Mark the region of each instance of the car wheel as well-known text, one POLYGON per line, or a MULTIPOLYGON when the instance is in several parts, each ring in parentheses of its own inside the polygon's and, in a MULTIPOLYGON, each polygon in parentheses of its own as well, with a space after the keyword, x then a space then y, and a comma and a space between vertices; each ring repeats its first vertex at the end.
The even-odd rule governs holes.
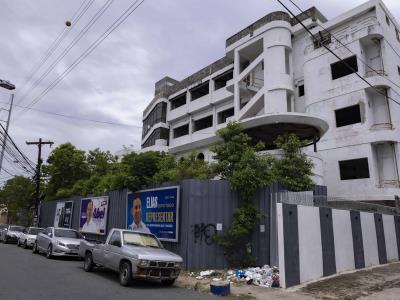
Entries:
POLYGON ((20 247, 21 246, 20 239, 18 239, 17 242, 17 247, 20 247))
POLYGON ((89 252, 87 252, 84 259, 84 270, 87 272, 91 272, 93 270, 93 266, 94 266, 92 254, 89 252))
POLYGON ((25 240, 22 246, 25 250, 27 248, 27 244, 26 240, 25 240))
POLYGON ((52 257, 52 245, 50 244, 47 249, 46 254, 46 258, 51 259, 52 257))
POLYGON ((4 240, 4 243, 7 244, 8 244, 8 240, 7 235, 4 240))
POLYGON ((36 241, 33 245, 32 249, 32 253, 34 253, 34 254, 38 253, 37 243, 36 241))
POLYGON ((124 286, 129 286, 131 282, 132 278, 132 269, 130 263, 129 263, 125 261, 121 264, 119 274, 119 280, 121 285, 124 286))
POLYGON ((176 279, 164 279, 166 280, 161 280, 161 283, 166 286, 172 286, 174 284, 175 280, 176 279))

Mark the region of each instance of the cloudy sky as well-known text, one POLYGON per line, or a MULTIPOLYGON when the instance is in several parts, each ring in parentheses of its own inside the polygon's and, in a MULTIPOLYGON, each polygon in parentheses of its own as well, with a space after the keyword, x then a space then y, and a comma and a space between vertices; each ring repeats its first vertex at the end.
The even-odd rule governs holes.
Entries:
MULTIPOLYGON (((36 162, 37 148, 25 145, 25 141, 42 139, 54 141, 56 145, 69 141, 81 149, 89 150, 97 147, 115 152, 125 145, 140 149, 142 111, 154 95, 154 83, 166 75, 180 80, 212 62, 224 56, 225 39, 271 11, 282 9, 275 0, 248 0, 244 1, 216 0, 147 0, 116 30, 112 33, 66 77, 43 97, 38 97, 53 82, 135 1, 129 0, 56 0, 1 0, 0 20, 1 36, 0 59, 0 78, 8 80, 17 86, 12 121, 10 125, 10 135, 29 158, 36 162), (101 7, 107 3, 111 4, 106 11, 58 64, 53 63, 80 32, 101 7), (45 55, 46 51, 63 30, 69 31, 57 49, 27 83, 28 77, 45 55), (82 4, 87 10, 76 23, 67 29, 64 22, 71 19, 82 4), (38 110, 116 124, 98 123, 68 118, 37 111, 38 110), (33 109, 23 113, 23 106, 29 106, 33 100, 38 100, 33 109), (38 79, 48 70, 48 74, 39 84, 38 79)), ((312 0, 297 0, 297 4, 304 9, 315 6, 330 19, 366 1, 360 0, 312 0)), ((396 19, 400 19, 400 0, 386 0, 385 3, 396 19)), ((10 95, 8 91, 0 88, 0 108, 7 107, 10 95)), ((1 110, 0 120, 6 119, 7 113, 1 110)), ((43 153, 45 160, 50 150, 45 147, 43 153)))

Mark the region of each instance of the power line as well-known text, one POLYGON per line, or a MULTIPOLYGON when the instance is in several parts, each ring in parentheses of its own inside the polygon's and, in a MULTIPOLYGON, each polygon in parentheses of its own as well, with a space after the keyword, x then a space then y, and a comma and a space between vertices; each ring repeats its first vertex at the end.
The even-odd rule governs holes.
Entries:
MULTIPOLYGON (((114 31, 139 7, 145 0, 141 0, 139 4, 135 6, 140 0, 137 0, 132 4, 121 14, 119 18, 118 18, 104 31, 102 35, 97 38, 78 58, 57 78, 39 95, 34 99, 31 102, 27 107, 32 107, 39 101, 51 90, 59 84, 63 79, 91 53, 114 31)), ((21 113, 18 117, 28 110, 27 109, 21 113)))
MULTIPOLYGON (((17 99, 20 101, 17 103, 22 103, 28 94, 36 88, 51 71, 52 71, 62 58, 66 56, 73 47, 86 33, 90 28, 97 20, 97 18, 91 25, 90 23, 93 19, 95 17, 92 17, 92 18, 89 22, 78 34, 68 45, 64 50, 53 62, 38 79, 35 80, 30 89, 25 92, 21 98, 17 99), (89 28, 86 27, 89 25, 88 24, 90 24, 89 28), (83 32, 86 28, 87 28, 88 29, 87 30, 83 32)), ((85 8, 84 12, 87 12, 86 11, 94 1, 95 0, 90 0, 90 1, 85 8)), ((77 23, 83 14, 79 14, 79 19, 72 21, 76 23, 77 23)), ((104 8, 104 6, 108 4, 106 3, 100 10, 104 8)), ((53 50, 49 56, 53 53, 55 52, 53 50)), ((107 0, 112 2, 114 0, 107 0)), ((109 7, 107 6, 106 10, 109 7)))
POLYGON ((10 136, 6 131, 2 124, 0 122, 0 126, 3 130, 3 133, 2 133, 5 139, 8 137, 8 138, 11 142, 15 149, 16 149, 23 159, 27 164, 29 166, 33 169, 31 170, 35 170, 36 169, 32 166, 30 161, 21 151, 10 136))
MULTIPOLYGON (((400 89, 400 85, 390 79, 391 78, 386 77, 380 72, 376 70, 370 66, 360 57, 357 54, 357 60, 358 60, 370 70, 374 72, 377 75, 387 80, 400 89)), ((316 24, 323 29, 325 31, 332 37, 342 46, 353 55, 356 55, 346 44, 342 43, 340 39, 339 39, 334 35, 320 23, 316 24)), ((300 8, 293 0, 288 0, 303 14, 305 14, 305 11, 300 8)), ((393 90, 396 94, 400 96, 400 93, 393 89, 393 90)))
MULTIPOLYGON (((78 120, 91 122, 104 124, 120 126, 129 127, 141 128, 143 126, 136 125, 132 125, 114 122, 91 119, 86 118, 72 115, 68 115, 55 112, 51 112, 43 110, 25 106, 19 105, 13 105, 18 108, 26 109, 38 112, 62 117, 67 118, 78 120)), ((2 102, 0 102, 0 103, 4 103, 2 102)))
MULTIPOLYGON (((65 27, 63 27, 63 29, 45 52, 45 53, 39 62, 34 65, 34 66, 29 73, 28 77, 27 79, 23 85, 17 92, 17 94, 21 92, 24 88, 30 81, 33 77, 36 74, 49 58, 55 51, 61 43, 68 35, 70 31, 65 27)), ((81 9, 88 0, 84 0, 78 9, 73 15, 71 18, 73 24, 77 23, 83 15, 86 12, 93 2, 93 0, 85 6, 81 13, 80 11, 81 9), (79 13, 77 17, 75 16, 79 13)))
MULTIPOLYGON (((320 44, 326 49, 340 61, 341 61, 341 63, 345 65, 348 70, 350 70, 358 77, 378 93, 391 100, 400 106, 400 102, 397 101, 386 94, 382 92, 371 84, 363 77, 359 74, 357 72, 355 69, 342 59, 328 47, 322 43, 320 44)), ((277 0, 296 20, 312 37, 314 40, 318 40, 315 36, 302 22, 288 7, 283 4, 281 0, 277 0)), ((321 33, 320 34, 322 37, 321 33)))

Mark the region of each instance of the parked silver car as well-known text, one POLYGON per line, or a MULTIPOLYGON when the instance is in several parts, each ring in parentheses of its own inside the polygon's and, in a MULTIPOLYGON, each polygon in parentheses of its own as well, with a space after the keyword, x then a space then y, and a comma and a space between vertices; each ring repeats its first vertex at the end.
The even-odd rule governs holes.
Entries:
POLYGON ((104 267, 119 272, 120 285, 128 286, 133 278, 152 279, 159 279, 164 285, 172 285, 180 273, 182 267, 183 261, 182 257, 169 251, 164 248, 159 240, 152 234, 142 232, 119 229, 112 229, 109 234, 105 243, 96 244, 85 241, 81 243, 79 250, 80 257, 84 258, 84 270, 88 272, 92 270, 95 265, 104 267))
POLYGON ((9 243, 11 242, 16 243, 19 237, 22 233, 25 228, 26 227, 14 225, 9 225, 1 231, 1 233, 0 240, 5 243, 9 243))
POLYGON ((30 227, 26 229, 25 229, 21 235, 20 236, 17 242, 17 246, 21 246, 25 249, 28 247, 33 247, 33 245, 36 240, 37 235, 44 229, 42 228, 34 227, 30 227))
POLYGON ((47 258, 51 258, 54 256, 65 256, 78 257, 78 253, 80 242, 83 241, 83 237, 78 231, 70 229, 49 227, 45 229, 37 235, 36 241, 33 245, 33 253, 44 252, 47 258))

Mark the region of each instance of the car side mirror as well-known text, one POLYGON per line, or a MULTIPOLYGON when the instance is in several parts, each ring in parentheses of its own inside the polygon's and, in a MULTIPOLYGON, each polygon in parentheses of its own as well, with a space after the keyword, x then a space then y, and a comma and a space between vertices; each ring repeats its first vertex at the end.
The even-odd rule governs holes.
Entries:
POLYGON ((114 241, 112 245, 117 247, 121 247, 122 246, 121 241, 114 241))
POLYGON ((52 237, 52 233, 50 233, 46 234, 50 237, 52 237))

